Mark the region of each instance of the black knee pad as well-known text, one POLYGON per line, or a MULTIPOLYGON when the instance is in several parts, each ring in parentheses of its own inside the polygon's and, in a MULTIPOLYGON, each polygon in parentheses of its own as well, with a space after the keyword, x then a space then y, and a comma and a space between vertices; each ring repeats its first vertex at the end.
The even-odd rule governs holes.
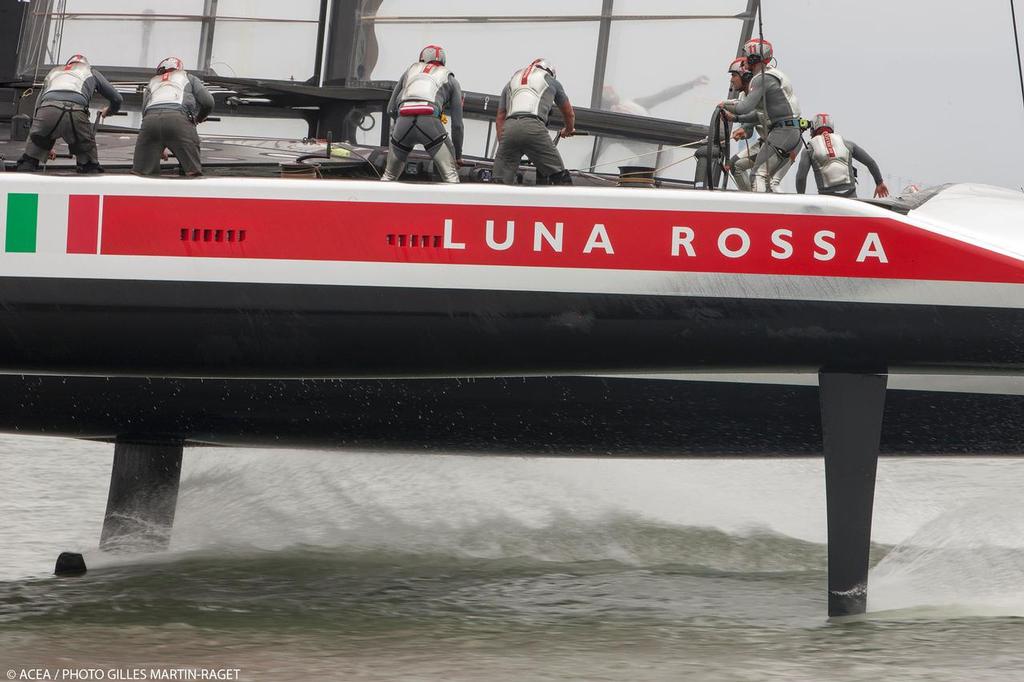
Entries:
POLYGON ((96 174, 105 172, 104 168, 98 163, 88 162, 84 164, 76 164, 76 172, 79 174, 96 174))
POLYGON ((571 185, 573 184, 570 172, 566 169, 563 170, 548 177, 551 185, 571 185))
POLYGON ((18 172, 38 172, 40 164, 38 160, 23 154, 17 163, 16 170, 18 172))

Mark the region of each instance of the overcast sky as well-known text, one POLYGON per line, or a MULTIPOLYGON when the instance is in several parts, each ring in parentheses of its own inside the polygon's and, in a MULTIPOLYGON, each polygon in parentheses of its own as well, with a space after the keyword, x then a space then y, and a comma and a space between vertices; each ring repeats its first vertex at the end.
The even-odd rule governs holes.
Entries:
MULTIPOLYGON (((969 2, 941 2, 934 0, 763 0, 765 38, 773 41, 780 66, 792 79, 806 117, 823 110, 836 116, 838 130, 868 150, 886 173, 924 184, 960 181, 982 182, 1017 188, 1024 183, 1024 135, 1020 134, 1024 118, 1009 0, 973 0, 969 2)), ((861 173, 861 196, 869 177, 861 173)), ((1018 1, 1018 27, 1024 2, 1018 1)))
MULTIPOLYGON (((927 185, 956 181, 983 182, 1017 188, 1024 184, 1020 163, 1024 158, 1024 116, 1008 0, 941 2, 934 0, 763 0, 764 36, 774 43, 778 66, 790 76, 807 118, 822 110, 835 116, 838 131, 864 147, 879 163, 894 192, 909 182, 927 185)), ((497 93, 512 71, 542 54, 555 62, 570 98, 578 105, 590 105, 597 22, 539 23, 524 31, 522 25, 442 24, 378 24, 381 54, 372 78, 396 80, 424 43, 438 42, 448 47, 450 63, 466 89, 497 93)), ((739 22, 729 20, 614 22, 606 79, 627 100, 700 75, 708 75, 712 82, 652 109, 651 115, 706 123, 715 103, 725 95, 727 63, 736 50, 739 22)), ((315 28, 307 24, 277 25, 219 22, 215 35, 214 68, 225 74, 304 79, 311 73, 315 28)), ((199 23, 165 22, 144 35, 120 22, 67 22, 62 53, 87 49, 97 63, 153 63, 167 54, 180 54, 192 62, 198 43, 199 23), (115 30, 121 40, 108 39, 115 30)), ((489 0, 385 0, 379 13, 390 16, 437 14, 592 15, 600 11, 601 0, 517 0, 514 4, 489 0)), ((615 0, 617 14, 729 13, 745 5, 745 0, 615 0)), ((220 0, 221 16, 315 18, 319 0, 220 0)), ((156 13, 201 13, 202 0, 67 0, 68 11, 152 11, 156 13)), ((582 166, 589 157, 589 140, 579 137, 560 146, 569 166, 582 166)), ((467 137, 467 153, 482 154, 486 125, 474 123, 467 137)), ((304 126, 298 124, 264 131, 268 135, 302 134, 304 126)), ((258 135, 268 122, 248 122, 244 132, 258 135)), ((861 196, 870 193, 870 177, 861 173, 861 196)))

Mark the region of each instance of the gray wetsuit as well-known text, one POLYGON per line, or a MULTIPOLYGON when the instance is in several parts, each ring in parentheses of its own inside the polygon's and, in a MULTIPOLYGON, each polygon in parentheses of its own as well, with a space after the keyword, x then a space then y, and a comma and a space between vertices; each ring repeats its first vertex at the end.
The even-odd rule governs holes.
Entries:
MULTIPOLYGON (((730 164, 732 175, 739 190, 746 191, 751 191, 752 187, 750 171, 769 133, 770 124, 765 114, 759 109, 748 114, 737 116, 737 121, 746 133, 745 138, 737 143, 739 151, 731 157, 730 164), (753 140, 755 130, 757 134, 757 139, 753 140)), ((771 192, 776 192, 783 178, 788 171, 792 164, 792 159, 788 156, 783 165, 778 168, 770 177, 771 192)))
POLYGON ((410 66, 399 80, 390 98, 387 113, 394 121, 391 133, 387 163, 381 181, 392 181, 401 176, 410 153, 416 145, 421 145, 431 157, 444 182, 459 183, 457 159, 462 155, 464 132, 462 93, 458 80, 446 67, 437 63, 417 62, 410 66), (452 132, 450 137, 440 118, 443 112, 450 118, 452 132))
POLYGON ((802 153, 796 175, 796 188, 798 193, 805 193, 807 171, 813 167, 818 193, 836 196, 856 197, 856 177, 851 161, 858 161, 868 168, 876 185, 883 183, 883 178, 878 164, 862 147, 833 133, 828 145, 813 143, 819 136, 812 138, 812 145, 802 153), (835 169, 830 168, 831 163, 835 165, 835 169))
POLYGON ((112 114, 118 111, 123 101, 122 97, 99 71, 92 68, 86 63, 55 67, 45 78, 43 92, 38 101, 24 155, 18 165, 18 170, 33 171, 46 159, 57 139, 63 139, 68 145, 69 151, 75 155, 78 169, 80 173, 101 172, 94 132, 89 117, 89 103, 96 92, 109 101, 108 113, 112 114))
POLYGON ((761 109, 768 120, 770 128, 767 136, 762 143, 750 171, 753 176, 753 190, 763 192, 770 191, 774 181, 777 186, 776 175, 780 179, 791 162, 791 155, 799 146, 801 138, 799 123, 800 108, 788 79, 779 69, 768 68, 754 76, 746 98, 726 101, 726 109, 742 117, 761 109))
POLYGON ((182 174, 189 176, 201 175, 200 142, 195 125, 206 118, 214 108, 214 99, 201 81, 191 74, 180 70, 173 70, 154 77, 145 88, 143 99, 143 119, 134 151, 132 172, 141 175, 155 176, 160 174, 161 155, 165 148, 170 150, 178 160, 182 174))
POLYGON ((549 73, 541 69, 527 68, 516 72, 502 92, 498 110, 507 112, 494 163, 493 173, 495 180, 507 184, 514 184, 520 160, 524 154, 535 166, 538 177, 538 184, 547 183, 552 176, 558 177, 558 182, 565 183, 567 179, 563 162, 546 126, 551 110, 556 106, 561 106, 569 101, 562 84, 549 73))

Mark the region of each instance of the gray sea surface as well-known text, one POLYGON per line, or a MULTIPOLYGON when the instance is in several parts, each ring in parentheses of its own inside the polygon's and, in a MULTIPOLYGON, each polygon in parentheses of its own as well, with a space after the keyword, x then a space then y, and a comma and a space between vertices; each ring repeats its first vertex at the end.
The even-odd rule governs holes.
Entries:
POLYGON ((67 440, 0 436, 0 677, 29 670, 124 669, 147 667, 237 668, 241 680, 678 680, 1011 680, 1024 678, 1024 461, 1009 459, 887 459, 879 467, 868 615, 839 622, 826 619, 824 483, 820 460, 738 461, 558 460, 200 448, 186 451, 176 523, 169 552, 110 557, 97 550, 112 457, 112 445, 67 440), (61 550, 83 551, 91 570, 84 577, 58 579, 49 574, 61 550))

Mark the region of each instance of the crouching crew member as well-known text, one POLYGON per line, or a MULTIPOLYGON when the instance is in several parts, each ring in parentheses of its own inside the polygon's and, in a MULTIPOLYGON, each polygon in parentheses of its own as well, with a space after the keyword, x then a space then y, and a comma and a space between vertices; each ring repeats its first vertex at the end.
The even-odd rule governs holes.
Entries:
POLYGON ((160 163, 165 149, 169 149, 178 160, 183 175, 198 176, 202 174, 199 137, 195 125, 206 119, 214 107, 214 99, 201 80, 184 70, 182 61, 174 56, 161 61, 157 68, 157 73, 146 86, 143 97, 143 119, 134 151, 132 173, 155 176, 160 174, 160 163))
POLYGON ((789 79, 782 71, 769 65, 773 58, 773 50, 770 42, 752 38, 744 46, 744 54, 749 68, 754 75, 745 98, 728 100, 720 104, 724 110, 742 117, 759 109, 766 117, 770 125, 768 136, 764 140, 751 168, 753 191, 771 192, 789 167, 801 140, 800 117, 800 108, 789 79))
POLYGON ((397 83, 389 101, 388 114, 394 121, 391 135, 386 168, 381 180, 394 181, 402 174, 407 159, 416 144, 422 145, 431 158, 442 179, 449 183, 459 183, 458 165, 461 160, 464 135, 462 92, 458 81, 446 66, 446 55, 444 49, 435 45, 429 45, 420 52, 419 61, 408 68, 397 83), (450 138, 441 119, 445 113, 450 117, 452 134, 450 138))
POLYGON ((813 168, 818 193, 846 197, 856 197, 856 176, 853 165, 854 160, 859 161, 867 167, 875 181, 874 197, 888 197, 889 191, 883 180, 878 164, 863 148, 835 133, 833 119, 829 114, 820 113, 815 116, 812 126, 812 138, 807 148, 802 154, 796 176, 796 188, 799 193, 804 193, 806 189, 806 176, 809 168, 813 168))
POLYGON ((89 119, 88 107, 93 94, 98 91, 109 102, 109 106, 100 112, 101 118, 118 112, 123 100, 121 96, 99 71, 92 68, 84 56, 76 54, 67 61, 66 65, 55 67, 46 75, 37 106, 25 151, 17 165, 17 171, 34 172, 49 155, 58 137, 66 142, 71 153, 75 155, 78 173, 99 173, 103 170, 99 163, 94 131, 89 119))
POLYGON ((575 113, 562 85, 555 77, 555 68, 543 59, 536 59, 528 66, 515 72, 502 92, 497 112, 496 131, 499 142, 493 169, 494 179, 505 184, 513 184, 521 157, 525 154, 536 168, 537 184, 572 184, 569 172, 565 169, 562 159, 549 134, 546 125, 552 107, 559 106, 565 124, 559 134, 564 138, 574 134, 575 113))

